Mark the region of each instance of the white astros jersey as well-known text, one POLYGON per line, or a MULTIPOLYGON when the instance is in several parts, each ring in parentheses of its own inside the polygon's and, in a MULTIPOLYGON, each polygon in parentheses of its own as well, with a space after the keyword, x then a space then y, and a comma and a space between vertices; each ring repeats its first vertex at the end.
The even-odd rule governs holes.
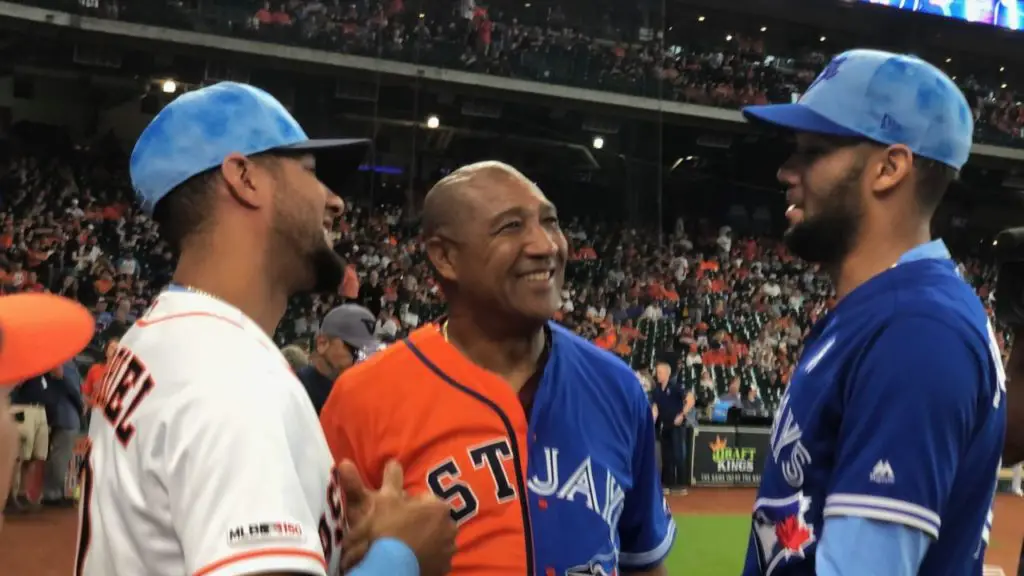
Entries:
POLYGON ((150 310, 125 335, 98 392, 89 432, 90 446, 83 466, 76 576, 228 576, 273 572, 332 576, 337 574, 343 514, 333 461, 311 401, 270 338, 238 309, 203 294, 170 290, 160 295, 150 310))

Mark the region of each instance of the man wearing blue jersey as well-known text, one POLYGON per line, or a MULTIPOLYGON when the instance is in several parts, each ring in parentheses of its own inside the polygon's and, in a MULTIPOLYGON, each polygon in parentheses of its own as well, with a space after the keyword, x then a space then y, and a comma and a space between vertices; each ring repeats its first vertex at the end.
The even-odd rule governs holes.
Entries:
POLYGON ((969 157, 974 121, 964 96, 942 71, 915 57, 870 50, 854 50, 836 56, 796 104, 746 107, 746 118, 781 128, 795 135, 796 150, 777 172, 790 203, 785 241, 796 256, 820 264, 832 277, 838 303, 807 335, 801 360, 778 409, 771 437, 771 449, 754 509, 744 575, 803 575, 954 576, 981 575, 1006 421, 1005 382, 998 349, 982 303, 960 276, 943 242, 930 239, 930 219, 948 186, 969 157))
POLYGON ((406 472, 406 491, 412 494, 428 490, 449 503, 459 527, 452 575, 561 575, 666 574, 663 562, 673 543, 675 527, 664 500, 656 466, 654 422, 647 398, 631 369, 617 358, 549 320, 560 307, 568 248, 555 207, 534 183, 512 167, 496 162, 482 162, 453 171, 426 195, 423 214, 423 237, 429 259, 447 301, 448 318, 421 328, 364 363, 345 372, 334 387, 320 418, 337 459, 351 459, 372 484, 385 454, 401 462, 406 472), (387 406, 380 403, 379 382, 393 382, 387 406))

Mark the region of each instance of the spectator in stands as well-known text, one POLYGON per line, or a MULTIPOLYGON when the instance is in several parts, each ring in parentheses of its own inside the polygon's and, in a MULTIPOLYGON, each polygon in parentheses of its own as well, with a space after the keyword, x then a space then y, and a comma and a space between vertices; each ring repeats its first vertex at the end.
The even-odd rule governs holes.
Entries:
POLYGON ((719 399, 720 402, 726 403, 732 406, 741 406, 743 401, 740 392, 740 387, 741 385, 739 376, 735 376, 730 379, 726 393, 722 395, 719 399))
POLYGON ((108 367, 112 361, 124 332, 113 329, 109 329, 105 334, 105 342, 103 348, 103 360, 92 364, 87 371, 85 379, 81 387, 81 394, 84 406, 84 414, 88 415, 90 409, 95 403, 95 397, 108 367))
POLYGON ((686 459, 685 416, 691 406, 686 406, 687 395, 681 386, 673 382, 670 365, 663 361, 656 364, 654 385, 652 391, 654 416, 659 433, 662 467, 662 483, 667 493, 684 494, 685 463, 686 459))
POLYGON ((296 371, 297 376, 307 391, 318 414, 326 401, 333 385, 342 372, 370 354, 380 349, 381 345, 374 334, 376 320, 371 312, 364 307, 354 304, 344 304, 328 312, 322 322, 315 340, 315 348, 308 365, 296 371))
POLYGON ((748 388, 748 390, 741 403, 743 409, 747 411, 753 411, 760 412, 764 410, 764 404, 759 394, 759 390, 756 384, 751 384, 748 388))
POLYGON ((14 388, 10 395, 11 413, 18 425, 21 446, 20 461, 20 470, 16 471, 11 495, 7 503, 7 512, 18 512, 39 509, 42 489, 40 485, 49 450, 49 429, 45 407, 48 399, 47 388, 47 376, 39 376, 23 382, 14 388))
POLYGON ((296 374, 301 370, 309 365, 309 356, 306 351, 296 344, 292 344, 281 349, 282 354, 285 358, 289 365, 296 374))
POLYGON ((51 506, 66 507, 75 506, 75 501, 67 497, 65 488, 76 439, 82 430, 81 416, 84 410, 84 406, 81 394, 81 376, 73 359, 56 368, 47 379, 47 418, 50 428, 49 435, 50 445, 47 459, 42 504, 51 506))

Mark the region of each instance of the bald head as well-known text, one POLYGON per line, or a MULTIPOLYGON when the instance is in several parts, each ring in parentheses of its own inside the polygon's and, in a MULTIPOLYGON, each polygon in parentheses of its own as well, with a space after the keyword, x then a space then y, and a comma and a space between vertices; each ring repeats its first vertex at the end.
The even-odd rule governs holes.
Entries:
POLYGON ((533 185, 529 179, 514 167, 498 161, 484 161, 461 167, 436 183, 425 197, 422 218, 422 231, 425 238, 436 234, 443 228, 447 228, 465 219, 466 209, 478 195, 492 185, 516 181, 533 185))

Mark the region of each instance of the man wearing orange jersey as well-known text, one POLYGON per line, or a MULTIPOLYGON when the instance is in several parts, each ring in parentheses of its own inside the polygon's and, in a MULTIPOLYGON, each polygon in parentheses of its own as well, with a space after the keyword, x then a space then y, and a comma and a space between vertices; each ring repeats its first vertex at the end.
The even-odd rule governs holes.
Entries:
POLYGON ((549 320, 560 307, 568 248, 553 205, 538 188, 514 168, 492 161, 459 168, 428 192, 424 207, 423 232, 427 253, 448 304, 448 318, 429 325, 340 375, 320 415, 334 458, 353 461, 370 486, 379 486, 386 461, 397 458, 406 472, 404 486, 409 493, 431 492, 448 503, 460 530, 451 570, 456 575, 666 574, 662 562, 672 545, 675 528, 662 496, 656 469, 654 427, 646 396, 631 369, 620 360, 549 320))

